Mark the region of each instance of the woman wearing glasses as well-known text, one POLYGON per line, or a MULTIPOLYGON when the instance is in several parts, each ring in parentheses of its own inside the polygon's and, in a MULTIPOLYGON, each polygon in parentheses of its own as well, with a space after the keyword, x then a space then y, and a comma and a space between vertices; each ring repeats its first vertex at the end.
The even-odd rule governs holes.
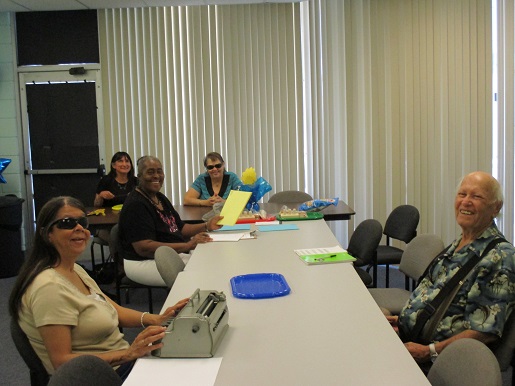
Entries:
POLYGON ((187 298, 167 309, 162 315, 150 314, 121 307, 104 294, 95 282, 75 261, 85 249, 90 236, 88 229, 88 221, 81 202, 71 197, 55 197, 45 204, 38 215, 36 233, 32 251, 23 266, 18 276, 9 300, 10 313, 28 337, 31 344, 49 374, 53 374, 58 367, 75 357, 87 354, 97 356, 110 364, 122 378, 127 375, 135 359, 147 354, 152 350, 158 348, 161 344, 151 345, 163 337, 165 328, 161 326, 165 321, 176 314, 186 304, 187 298), (146 328, 139 334, 131 345, 123 339, 118 327, 137 327, 141 325, 146 328))
POLYGON ((216 152, 209 152, 204 159, 204 165, 207 171, 199 175, 195 180, 185 195, 184 201, 184 205, 203 206, 212 206, 218 202, 223 202, 227 197, 231 190, 236 190, 243 184, 235 173, 226 171, 224 161, 221 155, 216 152))

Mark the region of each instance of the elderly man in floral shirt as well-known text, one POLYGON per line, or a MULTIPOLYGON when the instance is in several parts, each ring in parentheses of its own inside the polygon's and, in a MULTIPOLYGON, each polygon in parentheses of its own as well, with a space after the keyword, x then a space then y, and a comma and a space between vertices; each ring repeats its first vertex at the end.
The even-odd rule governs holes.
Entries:
MULTIPOLYGON (((512 312, 515 301, 515 247, 504 240, 491 249, 479 262, 471 272, 452 300, 441 320, 437 324, 428 345, 408 341, 404 344, 418 363, 425 363, 435 359, 442 350, 455 340, 463 338, 474 338, 486 344, 492 343, 502 336, 505 323, 512 312)), ((497 180, 487 173, 474 171, 463 178, 457 192, 455 203, 456 220, 462 231, 461 237, 455 240, 446 252, 431 265, 426 275, 416 288, 399 316, 387 316, 391 324, 401 332, 401 336, 407 337, 415 325, 419 312, 427 304, 431 302, 449 280, 471 257, 471 252, 480 256, 491 241, 497 238, 504 238, 495 224, 494 219, 502 208, 503 200, 501 188, 497 180)))

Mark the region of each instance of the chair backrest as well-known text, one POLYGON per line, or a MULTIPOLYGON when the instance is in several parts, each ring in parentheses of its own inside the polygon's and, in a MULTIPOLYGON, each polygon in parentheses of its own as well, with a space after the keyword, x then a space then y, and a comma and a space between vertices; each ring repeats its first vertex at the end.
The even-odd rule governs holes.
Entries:
POLYGON ((487 346, 478 340, 467 338, 456 340, 448 346, 440 353, 428 374, 428 379, 432 386, 502 386, 502 378, 498 362, 495 356, 487 346))
POLYGON ((271 196, 268 202, 273 203, 300 203, 314 199, 307 193, 299 191, 291 190, 287 190, 289 191, 284 191, 276 193, 271 196))
POLYGON ((97 168, 97 175, 100 177, 102 177, 106 175, 106 171, 105 164, 100 164, 97 168))
POLYGON ((383 233, 390 238, 400 240, 408 243, 416 236, 420 215, 418 209, 411 205, 400 205, 393 210, 388 217, 384 228, 383 233))
POLYGON ((68 361, 59 367, 49 381, 48 386, 94 386, 98 385, 107 386, 117 386, 122 385, 122 381, 114 369, 104 360, 92 355, 82 355, 68 361))
POLYGON ((502 336, 500 340, 494 349, 494 353, 498 360, 501 371, 505 371, 513 364, 515 348, 515 312, 512 312, 506 323, 504 327, 502 336))
POLYGON ((119 237, 119 226, 120 225, 116 224, 110 229, 109 246, 110 253, 113 258, 113 260, 115 267, 115 281, 117 296, 118 297, 117 301, 120 302, 120 287, 125 276, 123 269, 123 260, 122 256, 120 252, 121 247, 120 246, 121 243, 119 237))
POLYGON ((183 261, 177 252, 173 248, 165 246, 162 246, 157 248, 154 254, 154 259, 158 270, 161 276, 166 284, 168 288, 171 288, 175 281, 179 273, 184 270, 185 265, 183 261))
POLYGON ((376 251, 382 237, 382 226, 379 221, 372 219, 368 219, 361 222, 354 231, 349 241, 347 249, 348 253, 354 257, 360 259, 363 264, 367 265, 373 262, 376 252, 376 251))
POLYGON ((109 242, 109 247, 110 253, 115 263, 116 269, 116 274, 118 278, 120 274, 119 270, 123 266, 123 258, 121 252, 120 254, 121 248, 121 241, 119 235, 119 225, 115 224, 111 229, 110 233, 109 242))
POLYGON ((15 319, 11 317, 10 326, 10 331, 12 339, 18 351, 25 363, 29 367, 31 384, 33 386, 47 385, 49 380, 49 376, 43 364, 29 342, 28 338, 15 319))
POLYGON ((111 228, 109 240, 109 248, 110 252, 113 256, 114 257, 119 251, 119 242, 120 244, 119 237, 119 226, 120 225, 116 224, 111 228))
POLYGON ((444 243, 437 235, 431 234, 421 234, 412 239, 407 245, 402 255, 401 261, 399 266, 399 270, 411 279, 418 280, 424 272, 427 267, 431 262, 444 248, 444 243))

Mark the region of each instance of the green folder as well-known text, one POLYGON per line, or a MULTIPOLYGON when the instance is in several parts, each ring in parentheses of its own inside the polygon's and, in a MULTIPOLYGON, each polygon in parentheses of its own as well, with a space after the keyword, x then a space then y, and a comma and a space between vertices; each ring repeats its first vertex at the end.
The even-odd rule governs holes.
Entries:
POLYGON ((346 252, 339 252, 335 253, 329 253, 319 254, 305 255, 299 256, 301 260, 303 260, 306 264, 311 265, 323 264, 352 262, 356 260, 355 258, 346 252))

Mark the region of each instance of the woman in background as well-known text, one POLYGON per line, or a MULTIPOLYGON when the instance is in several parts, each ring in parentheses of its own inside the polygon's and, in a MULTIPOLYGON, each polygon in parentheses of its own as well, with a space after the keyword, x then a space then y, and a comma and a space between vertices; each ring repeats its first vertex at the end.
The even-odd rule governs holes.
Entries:
POLYGON ((131 158, 127 152, 116 152, 111 159, 111 168, 109 173, 100 180, 97 186, 96 195, 94 201, 94 206, 101 207, 111 207, 116 205, 123 204, 128 195, 137 185, 137 178, 135 177, 133 164, 131 158))
POLYGON ((204 159, 204 165, 207 171, 199 175, 195 180, 185 195, 184 201, 184 205, 205 206, 213 206, 215 203, 222 202, 227 198, 231 190, 238 190, 242 183, 235 173, 226 171, 225 168, 225 163, 221 155, 216 152, 209 152, 204 159))
POLYGON ((46 203, 38 214, 36 233, 32 251, 20 271, 9 300, 10 315, 18 322, 49 374, 53 374, 61 365, 72 359, 81 355, 94 355, 104 360, 114 368, 123 379, 129 372, 135 359, 143 356, 163 345, 155 342, 164 337, 166 328, 161 326, 166 321, 177 314, 186 303, 187 299, 182 300, 161 315, 137 311, 120 306, 109 298, 76 262, 80 254, 85 250, 90 234, 84 207, 80 201, 71 197, 56 197, 46 203), (131 346, 124 338, 118 327, 140 327, 146 327, 135 339, 131 346))

